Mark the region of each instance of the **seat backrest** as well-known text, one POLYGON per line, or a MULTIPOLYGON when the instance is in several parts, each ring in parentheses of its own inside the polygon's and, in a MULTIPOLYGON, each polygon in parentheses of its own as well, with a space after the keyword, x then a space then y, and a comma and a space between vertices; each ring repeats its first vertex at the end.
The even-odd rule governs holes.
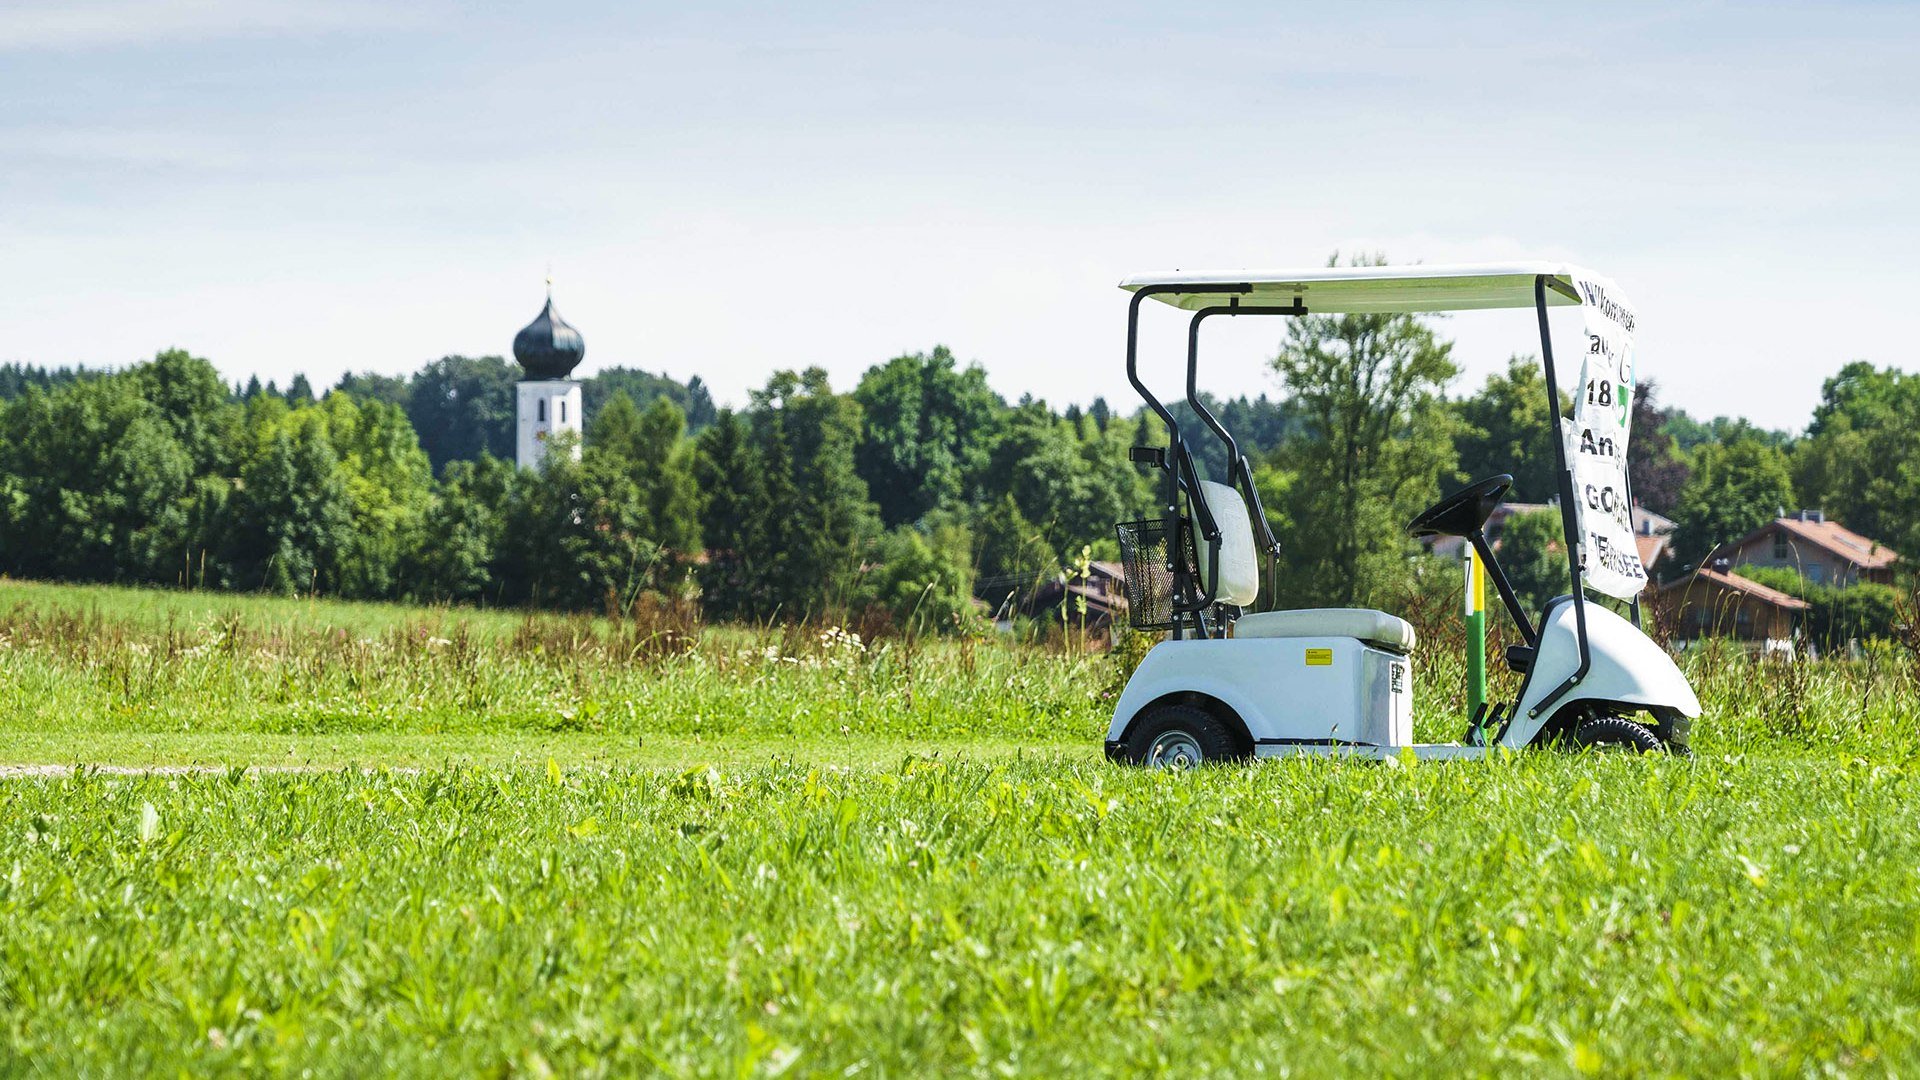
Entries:
MULTIPOLYGON (((1221 534, 1216 602, 1244 607, 1256 602, 1259 590, 1259 573, 1254 534, 1246 501, 1234 487, 1209 481, 1201 481, 1201 492, 1221 534)), ((1207 582, 1210 543, 1200 537, 1198 577, 1202 587, 1207 582)))

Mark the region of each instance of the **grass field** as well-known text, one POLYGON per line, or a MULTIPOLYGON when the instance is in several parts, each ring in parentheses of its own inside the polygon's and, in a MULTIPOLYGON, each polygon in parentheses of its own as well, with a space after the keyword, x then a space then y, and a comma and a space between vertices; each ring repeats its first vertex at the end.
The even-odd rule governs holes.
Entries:
MULTIPOLYGON (((1687 661, 1708 708, 1693 760, 1525 756, 1446 767, 1293 762, 1165 776, 1106 766, 1097 751, 1120 665, 1104 655, 992 643, 861 643, 815 630, 707 630, 689 644, 648 625, 0 582, 0 881, 0 1073, 218 1072, 612 1074, 1222 1073, 1909 1074, 1920 1058, 1920 704, 1911 657, 1789 666, 1706 652, 1687 661), (192 767, 151 776, 96 771, 86 765, 192 767)), ((1458 658, 1435 646, 1418 658, 1421 733, 1448 738, 1458 724, 1458 658)))

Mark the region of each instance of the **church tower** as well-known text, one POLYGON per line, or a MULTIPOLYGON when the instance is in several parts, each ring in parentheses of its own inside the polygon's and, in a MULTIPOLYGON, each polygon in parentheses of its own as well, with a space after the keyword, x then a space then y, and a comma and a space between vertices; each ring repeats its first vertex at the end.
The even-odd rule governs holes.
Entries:
MULTIPOLYGON (((547 303, 540 314, 516 335, 513 344, 514 355, 527 377, 516 385, 517 462, 522 468, 537 469, 551 439, 566 431, 579 435, 583 429, 582 386, 568 377, 585 356, 583 336, 556 313, 549 279, 547 303)), ((580 444, 576 441, 573 453, 578 457, 580 444)))

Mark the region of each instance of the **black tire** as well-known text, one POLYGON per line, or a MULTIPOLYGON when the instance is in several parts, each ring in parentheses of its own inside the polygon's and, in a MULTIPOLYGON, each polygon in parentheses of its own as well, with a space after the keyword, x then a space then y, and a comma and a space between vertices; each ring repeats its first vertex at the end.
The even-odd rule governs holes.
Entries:
POLYGON ((1126 761, 1147 768, 1189 769, 1201 765, 1242 759, 1246 756, 1226 726, 1203 709, 1189 705, 1164 705, 1149 709, 1136 720, 1127 738, 1126 761))
POLYGON ((1616 717, 1602 717, 1588 721, 1577 728, 1573 736, 1572 743, 1574 749, 1588 749, 1605 752, 1647 753, 1660 751, 1663 747, 1661 740, 1652 730, 1634 721, 1616 717))

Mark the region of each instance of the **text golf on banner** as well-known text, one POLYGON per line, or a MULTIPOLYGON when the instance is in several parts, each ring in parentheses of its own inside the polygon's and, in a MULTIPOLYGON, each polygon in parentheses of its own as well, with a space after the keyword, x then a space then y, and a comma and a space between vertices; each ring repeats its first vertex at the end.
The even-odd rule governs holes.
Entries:
POLYGON ((1627 475, 1634 378, 1634 312, 1621 291, 1609 280, 1594 278, 1573 281, 1582 301, 1586 347, 1571 420, 1564 427, 1568 463, 1571 471, 1586 584, 1601 592, 1624 600, 1638 595, 1648 582, 1634 539, 1627 475))

